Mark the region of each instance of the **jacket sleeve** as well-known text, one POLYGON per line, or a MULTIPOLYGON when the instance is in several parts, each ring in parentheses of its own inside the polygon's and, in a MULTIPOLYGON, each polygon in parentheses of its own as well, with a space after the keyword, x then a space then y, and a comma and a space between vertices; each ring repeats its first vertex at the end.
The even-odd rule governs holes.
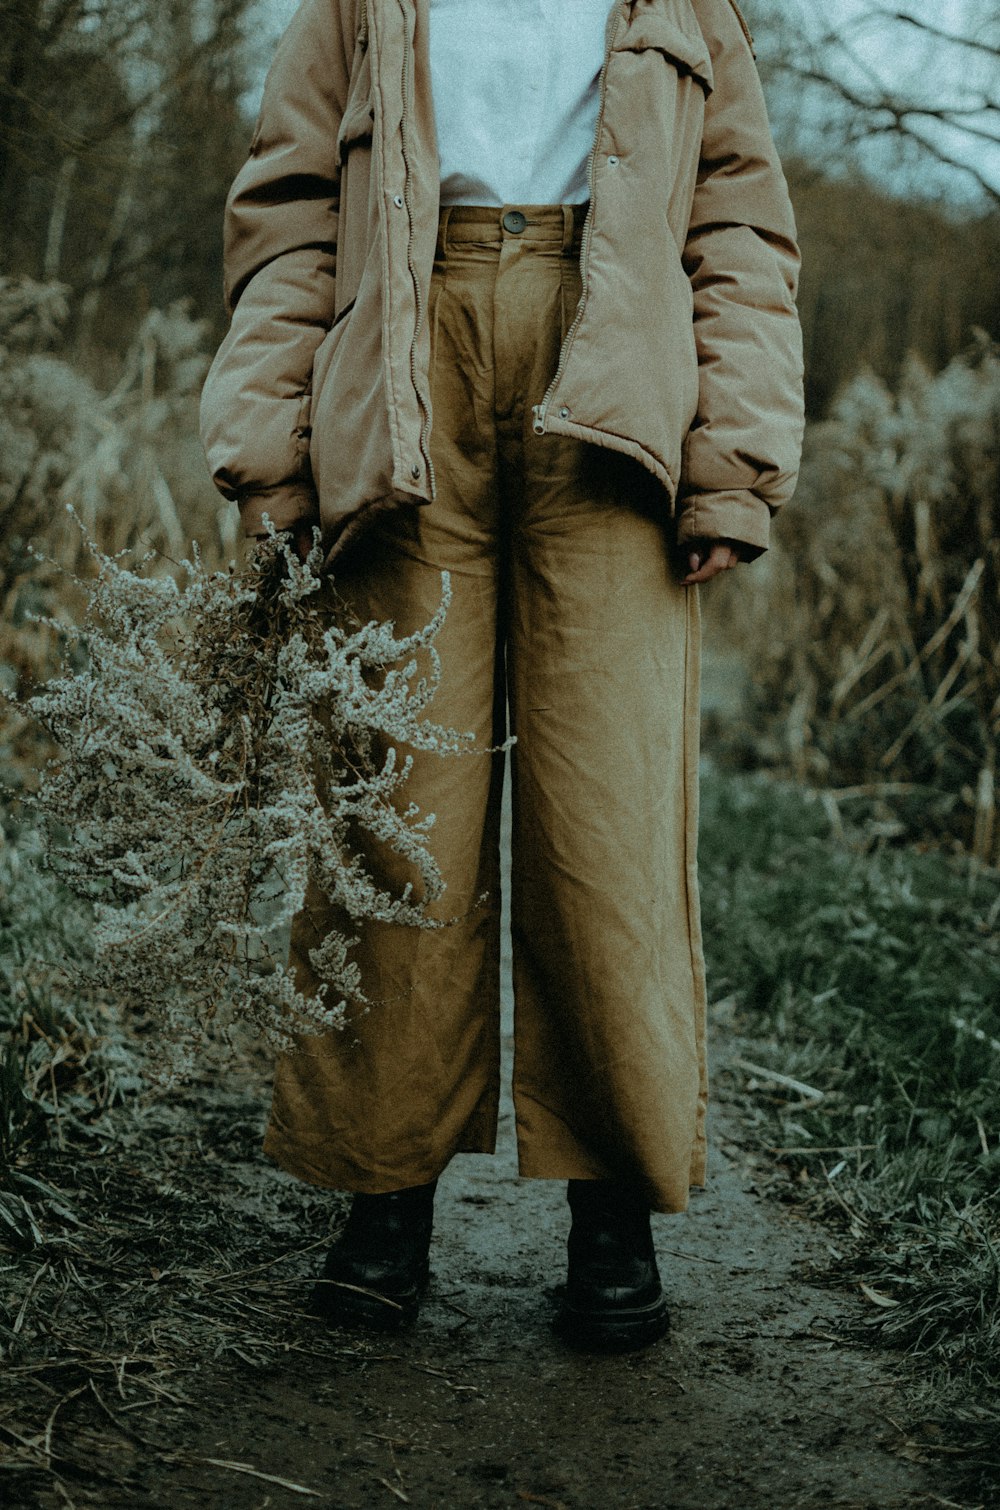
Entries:
POLYGON ((227 197, 224 226, 224 294, 231 325, 206 378, 201 401, 201 434, 213 480, 226 498, 238 500, 245 533, 259 533, 264 511, 279 529, 316 516, 317 506, 308 462, 308 409, 314 353, 333 320, 340 181, 337 141, 347 93, 351 59, 345 48, 341 0, 303 0, 277 50, 265 84, 262 104, 249 155, 227 197))
POLYGON ((794 218, 785 180, 773 143, 747 26, 732 0, 695 0, 713 66, 714 88, 708 98, 699 170, 683 261, 693 289, 694 331, 699 364, 699 408, 685 444, 678 526, 679 542, 726 538, 736 543, 743 560, 752 560, 768 547, 770 516, 791 496, 797 479, 804 422, 801 330, 795 305, 799 265, 794 218))

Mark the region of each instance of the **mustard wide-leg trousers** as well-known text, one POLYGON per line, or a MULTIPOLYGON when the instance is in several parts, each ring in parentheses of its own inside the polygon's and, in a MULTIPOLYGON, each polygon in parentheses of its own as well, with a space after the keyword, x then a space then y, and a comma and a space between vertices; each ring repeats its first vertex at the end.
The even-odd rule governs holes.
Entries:
MULTIPOLYGON (((440 602, 442 568, 450 571, 454 597, 438 643, 444 677, 429 714, 489 747, 503 741, 509 706, 513 804, 511 896, 515 1008, 514 1096, 520 1173, 534 1177, 626 1177, 639 1183, 654 1210, 679 1211, 704 1177, 705 995, 696 864, 700 629, 698 589, 681 587, 671 548, 672 527, 661 486, 638 462, 598 446, 532 431, 532 408, 545 394, 579 298, 582 207, 521 206, 526 226, 502 210, 462 206, 443 210, 428 310, 432 336, 434 504, 400 511, 346 558, 335 587, 363 619, 392 619, 403 633, 427 623, 440 602)), ((436 915, 463 920, 434 932, 383 923, 366 927, 355 954, 371 1006, 340 1032, 311 1040, 279 1059, 266 1150, 285 1170, 321 1186, 374 1193, 430 1182, 457 1152, 494 1151, 500 1083, 499 977, 501 753, 446 757, 419 753, 403 795, 437 817, 429 839, 448 886, 436 915)), ((316 988, 307 955, 324 920, 314 897, 293 929, 292 960, 300 985, 316 988)), ((372 856, 396 884, 407 875, 397 858, 372 856)))

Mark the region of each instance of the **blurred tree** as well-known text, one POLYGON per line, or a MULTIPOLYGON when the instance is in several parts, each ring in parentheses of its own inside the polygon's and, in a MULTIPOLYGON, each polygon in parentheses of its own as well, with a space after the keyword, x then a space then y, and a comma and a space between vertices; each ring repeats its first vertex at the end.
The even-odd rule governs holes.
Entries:
POLYGON ((824 417, 840 388, 865 366, 894 386, 911 350, 938 370, 967 345, 977 328, 1000 339, 1000 293, 995 272, 1000 255, 1000 8, 990 0, 957 0, 945 10, 934 0, 914 0, 899 10, 867 0, 839 0, 818 10, 803 0, 750 0, 761 70, 796 209, 804 260, 800 300, 806 342, 808 411, 813 419, 824 417))
POLYGON ((977 328, 1000 340, 1000 288, 995 273, 1000 261, 1000 215, 895 197, 874 181, 860 176, 831 178, 798 159, 785 160, 804 255, 799 302, 805 340, 808 410, 811 418, 823 418, 840 388, 865 366, 894 386, 910 352, 917 352, 936 371, 967 346, 977 328))
POLYGON ((58 275, 71 204, 100 200, 107 187, 101 183, 101 160, 113 155, 114 143, 133 112, 113 57, 130 35, 128 0, 118 8, 113 24, 97 13, 92 24, 84 26, 84 0, 0 0, 0 205, 7 234, 0 249, 3 272, 58 275))
POLYGON ((246 127, 237 103, 247 84, 247 49, 241 24, 255 0, 0 0, 0 212, 7 230, 0 249, 0 273, 63 281, 71 290, 72 327, 81 346, 104 345, 120 353, 150 304, 167 304, 183 293, 191 298, 196 312, 218 315, 222 197, 245 150, 246 127))
POLYGON ((185 56, 189 61, 185 71, 175 79, 168 107, 161 110, 148 151, 150 171, 146 176, 140 214, 151 244, 161 240, 150 298, 159 307, 186 295, 192 298, 200 314, 223 319, 221 263, 222 207, 224 197, 249 145, 250 125, 241 113, 239 101, 247 86, 248 63, 241 25, 249 0, 213 0, 210 41, 205 42, 205 6, 200 7, 200 24, 195 26, 192 0, 161 0, 158 22, 165 70, 172 57, 185 56))
MULTIPOLYGON (((222 204, 251 134, 243 103, 258 80, 261 0, 0 0, 0 272, 67 284, 70 308, 67 332, 100 384, 108 381, 147 311, 186 297, 193 317, 209 320, 208 344, 221 337, 224 321, 220 287, 222 204)), ((809 414, 822 417, 839 388, 865 363, 892 384, 911 346, 937 369, 967 344, 973 326, 1000 338, 1000 298, 994 273, 1000 250, 1000 219, 992 205, 946 199, 940 184, 886 166, 863 175, 858 154, 865 143, 926 128, 926 117, 894 96, 891 110, 858 63, 878 75, 871 37, 925 40, 946 61, 918 78, 926 111, 951 112, 951 152, 961 129, 986 130, 983 116, 958 113, 990 102, 977 70, 994 58, 996 5, 965 0, 968 15, 982 18, 965 39, 941 40, 937 21, 921 19, 930 0, 912 0, 913 15, 869 11, 862 1, 849 30, 832 36, 829 22, 796 0, 749 0, 761 61, 793 191, 804 251, 801 307, 807 335, 809 414), (976 62, 955 95, 966 53, 976 62)), ((980 172, 992 162, 983 141, 980 172)))

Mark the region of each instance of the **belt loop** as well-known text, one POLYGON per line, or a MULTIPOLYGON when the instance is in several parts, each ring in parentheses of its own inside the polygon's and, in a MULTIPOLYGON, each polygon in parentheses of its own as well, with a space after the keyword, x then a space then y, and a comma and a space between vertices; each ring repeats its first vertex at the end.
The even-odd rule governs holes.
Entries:
POLYGON ((573 206, 569 204, 562 204, 563 220, 563 234, 562 251, 566 253, 573 251, 573 244, 575 228, 575 219, 573 206))
POLYGON ((437 255, 442 258, 446 256, 448 244, 448 227, 453 206, 449 205, 440 208, 437 244, 437 255))

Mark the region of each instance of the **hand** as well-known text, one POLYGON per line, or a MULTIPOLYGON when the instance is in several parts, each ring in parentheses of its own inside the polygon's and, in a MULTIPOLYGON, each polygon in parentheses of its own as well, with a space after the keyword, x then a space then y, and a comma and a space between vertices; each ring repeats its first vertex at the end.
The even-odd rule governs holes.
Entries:
POLYGON ((697 540, 686 543, 682 553, 684 562, 689 568, 687 575, 681 578, 682 585, 706 582, 721 572, 734 568, 739 562, 740 558, 734 542, 726 540, 697 540))
MULTIPOLYGON (((296 554, 304 562, 313 546, 313 531, 316 521, 312 520, 301 520, 294 525, 279 531, 279 535, 289 537, 296 554)), ((249 561, 260 542, 269 538, 266 534, 244 536, 244 559, 249 561)))

